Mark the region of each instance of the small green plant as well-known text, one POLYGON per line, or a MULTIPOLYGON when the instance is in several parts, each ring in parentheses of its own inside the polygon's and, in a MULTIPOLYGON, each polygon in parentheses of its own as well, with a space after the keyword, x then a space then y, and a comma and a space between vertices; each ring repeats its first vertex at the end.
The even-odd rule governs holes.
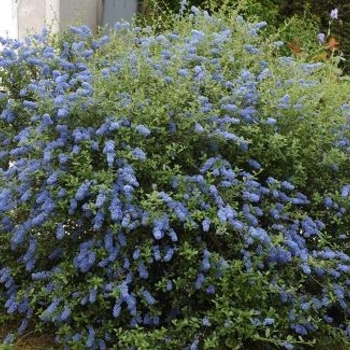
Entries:
POLYGON ((12 350, 13 348, 13 346, 9 345, 0 345, 0 350, 12 350))

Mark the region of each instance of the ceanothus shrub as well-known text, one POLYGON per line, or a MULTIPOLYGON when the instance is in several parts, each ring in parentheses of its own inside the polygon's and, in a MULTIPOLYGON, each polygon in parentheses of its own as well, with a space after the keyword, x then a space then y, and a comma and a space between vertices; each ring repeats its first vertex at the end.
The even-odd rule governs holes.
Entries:
MULTIPOLYGON (((249 23, 236 13, 211 15, 192 7, 192 12, 174 18, 171 30, 155 33, 151 27, 142 28, 119 22, 110 36, 93 36, 87 27, 75 27, 53 38, 46 31, 23 42, 3 40, 0 61, 3 90, 0 98, 1 124, 0 218, 1 222, 0 271, 0 321, 18 321, 20 335, 32 326, 46 332, 55 331, 57 341, 69 349, 211 349, 264 348, 299 349, 309 347, 349 346, 349 260, 347 240, 350 181, 348 168, 350 146, 348 125, 349 107, 345 102, 349 84, 345 81, 334 82, 332 67, 278 55, 281 42, 265 39, 260 33, 266 23, 249 23)), ((16 335, 9 335, 4 342, 10 343, 16 335)))

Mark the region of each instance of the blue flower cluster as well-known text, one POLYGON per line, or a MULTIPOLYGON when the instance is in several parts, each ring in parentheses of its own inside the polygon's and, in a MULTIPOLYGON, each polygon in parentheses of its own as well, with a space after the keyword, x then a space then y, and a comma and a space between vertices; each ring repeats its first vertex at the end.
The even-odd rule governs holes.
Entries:
MULTIPOLYGON (((86 26, 72 28, 55 42, 46 31, 23 42, 3 40, 0 54, 1 80, 5 88, 0 97, 1 114, 0 205, 0 310, 21 321, 17 333, 22 334, 33 320, 57 328, 57 340, 69 348, 105 349, 119 339, 121 348, 137 348, 136 338, 145 335, 158 341, 147 348, 197 349, 209 342, 235 348, 259 342, 259 337, 285 349, 297 348, 300 343, 309 344, 323 332, 348 337, 350 306, 349 280, 350 256, 346 246, 350 188, 342 171, 347 154, 346 127, 328 129, 331 141, 322 148, 307 148, 320 162, 320 172, 325 171, 325 182, 315 180, 315 168, 302 144, 310 135, 297 134, 305 131, 322 135, 305 121, 309 101, 304 96, 313 97, 313 88, 323 82, 314 75, 321 65, 300 63, 293 58, 268 56, 269 43, 262 43, 259 32, 267 23, 248 23, 240 16, 229 23, 193 7, 190 15, 185 14, 186 1, 182 1, 181 10, 174 23, 178 29, 160 33, 119 22, 111 36, 94 37, 86 26), (333 162, 339 168, 329 167, 329 154, 339 155, 333 162), (119 334, 117 328, 130 337, 126 340, 119 334)), ((346 115, 346 109, 339 108, 336 115, 346 115)))

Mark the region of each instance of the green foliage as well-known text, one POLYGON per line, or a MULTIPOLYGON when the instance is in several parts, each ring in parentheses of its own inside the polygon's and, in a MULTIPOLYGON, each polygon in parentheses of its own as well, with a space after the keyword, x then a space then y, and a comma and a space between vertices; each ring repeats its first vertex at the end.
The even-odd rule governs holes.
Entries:
MULTIPOLYGON (((161 16, 150 27, 140 27, 119 22, 110 36, 93 37, 87 27, 73 27, 58 37, 51 37, 46 33, 22 43, 4 41, 5 48, 0 54, 0 75, 5 92, 0 96, 1 113, 0 230, 0 323, 20 319, 18 333, 23 334, 32 323, 40 333, 54 329, 58 342, 72 349, 264 349, 268 345, 276 349, 293 349, 349 346, 349 247, 344 243, 348 238, 350 181, 349 166, 349 82, 338 79, 339 71, 329 62, 311 64, 308 55, 287 56, 288 50, 283 42, 291 32, 286 29, 272 34, 263 22, 251 22, 240 15, 243 7, 233 7, 228 3, 215 14, 187 8, 164 23, 161 16)), ((296 31, 303 22, 295 17, 286 26, 296 31)), ((251 12, 261 11, 260 3, 256 2, 251 12)), ((207 2, 213 12, 214 2, 207 2)))
MULTIPOLYGON (((221 1, 199 0, 187 0, 188 8, 192 5, 201 7, 203 10, 207 10, 211 13, 220 10, 229 12, 233 9, 239 9, 240 13, 248 17, 266 21, 269 23, 268 31, 272 34, 277 32, 280 39, 301 49, 302 53, 308 56, 308 60, 315 60, 315 57, 325 59, 332 59, 329 52, 325 53, 317 44, 317 34, 322 33, 335 38, 339 44, 336 48, 336 55, 341 58, 333 61, 341 68, 344 74, 347 74, 349 70, 348 58, 350 54, 348 38, 349 37, 350 25, 347 20, 350 8, 347 2, 331 1, 316 1, 310 0, 306 1, 264 0, 225 0, 221 1), (330 16, 330 11, 337 8, 339 11, 339 15, 338 19, 332 21, 332 29, 331 33, 329 32, 330 16)), ((140 8, 143 20, 145 19, 153 24, 157 23, 160 28, 171 19, 173 14, 178 12, 180 8, 180 2, 164 0, 160 1, 146 0, 140 8)), ((287 48, 284 53, 288 55, 294 51, 287 48)))

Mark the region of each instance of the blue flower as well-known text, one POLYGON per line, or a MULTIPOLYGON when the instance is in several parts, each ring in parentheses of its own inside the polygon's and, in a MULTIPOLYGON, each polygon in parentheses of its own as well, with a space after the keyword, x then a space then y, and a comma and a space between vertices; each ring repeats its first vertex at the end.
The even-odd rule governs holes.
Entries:
POLYGON ((292 184, 287 181, 285 181, 281 182, 282 189, 283 188, 287 190, 293 190, 295 188, 292 184))
POLYGON ((178 74, 182 77, 187 77, 189 74, 189 70, 187 69, 180 69, 178 72, 178 74))
POLYGON ((306 264, 302 264, 301 266, 302 270, 306 275, 310 275, 311 274, 311 270, 310 266, 306 264))
POLYGON ((70 215, 74 213, 77 208, 78 204, 76 200, 74 198, 70 200, 69 215, 70 213, 70 215))
POLYGON ((126 246, 127 244, 125 235, 120 232, 119 232, 117 236, 119 242, 121 246, 126 246))
POLYGON ((139 148, 135 148, 132 152, 132 155, 137 158, 143 161, 146 160, 147 157, 145 152, 139 148))
POLYGON ((205 276, 201 273, 199 273, 196 280, 195 284, 195 288, 197 289, 200 289, 205 281, 205 276))
POLYGON ((213 45, 217 45, 221 44, 225 42, 229 39, 229 35, 230 36, 232 31, 230 29, 226 29, 218 33, 214 33, 214 40, 212 41, 213 45))
POLYGON ((131 316, 136 316, 137 311, 136 308, 136 299, 134 295, 132 293, 131 296, 130 294, 126 300, 127 306, 131 316))
POLYGON ((23 319, 19 328, 18 327, 18 332, 19 334, 23 334, 26 329, 27 329, 29 321, 28 323, 28 319, 23 319))
POLYGON ((178 240, 178 238, 176 232, 175 233, 174 228, 173 230, 172 228, 168 230, 167 233, 170 238, 172 242, 177 242, 178 240))
POLYGON ((97 208, 101 208, 104 204, 107 198, 106 194, 104 193, 99 193, 96 199, 96 203, 95 204, 97 208))
POLYGON ((238 231, 242 231, 245 226, 241 221, 237 220, 230 220, 230 223, 234 229, 238 231))
POLYGON ((28 201, 31 197, 32 195, 32 191, 31 189, 27 189, 29 190, 25 191, 21 197, 21 201, 24 202, 28 201))
POLYGON ((87 348, 91 348, 93 345, 95 338, 95 332, 92 326, 88 326, 88 338, 85 345, 87 348))
POLYGON ((258 228, 252 227, 250 227, 248 231, 251 237, 256 238, 260 241, 266 243, 266 244, 270 244, 271 241, 269 236, 268 235, 265 230, 259 227, 258 228))
POLYGON ((205 326, 210 326, 210 322, 208 318, 209 317, 204 317, 202 321, 202 325, 205 326))
POLYGON ((102 211, 98 211, 95 216, 93 220, 93 229, 95 230, 99 230, 101 228, 104 221, 105 217, 104 213, 102 211))
POLYGON ((202 227, 204 232, 208 232, 210 228, 211 221, 207 218, 203 220, 202 223, 202 227))
POLYGON ((57 112, 57 117, 60 118, 64 118, 68 116, 69 112, 69 110, 65 108, 59 108, 57 112))
POLYGON ((252 45, 248 44, 244 44, 243 46, 246 51, 251 54, 257 54, 261 51, 260 50, 252 45))
POLYGON ((349 196, 350 192, 350 185, 345 185, 347 186, 343 186, 341 189, 341 196, 345 198, 349 196))
POLYGON ((80 201, 87 197, 89 194, 90 182, 86 181, 84 183, 80 185, 75 195, 75 199, 78 201, 80 201))
POLYGON ((135 129, 137 132, 143 136, 147 137, 148 136, 152 133, 150 131, 146 126, 142 125, 137 125, 135 129))
POLYGON ((171 291, 173 288, 173 284, 171 280, 168 280, 166 284, 166 289, 167 291, 171 291))
POLYGON ((275 322, 276 321, 272 318, 265 318, 263 322, 264 325, 273 325, 275 322))
POLYGON ((202 271, 208 271, 210 269, 211 265, 209 259, 209 257, 205 255, 204 254, 202 261, 201 267, 202 271))
POLYGON ((5 308, 7 309, 7 313, 12 314, 18 309, 18 305, 16 301, 11 297, 11 298, 7 300, 5 304, 5 308))
POLYGON ((149 291, 145 290, 144 291, 143 289, 142 294, 148 305, 153 305, 157 302, 156 301, 150 293, 149 291))
POLYGON ((153 252, 154 258, 156 261, 160 261, 161 259, 161 254, 159 248, 159 246, 155 246, 154 248, 153 246, 153 252))
POLYGON ((114 162, 115 152, 115 142, 112 140, 110 140, 105 142, 105 145, 103 149, 103 153, 107 156, 107 162, 109 167, 112 167, 114 162))
POLYGON ((83 25, 78 27, 72 26, 69 28, 71 32, 79 36, 83 39, 86 39, 92 36, 92 32, 90 28, 86 25, 83 25))
POLYGON ((278 105, 278 107, 282 109, 286 109, 290 107, 290 96, 287 94, 285 94, 281 99, 278 105))
POLYGON ((319 33, 317 34, 317 38, 319 42, 320 43, 322 43, 320 44, 324 43, 326 36, 324 33, 319 33))
POLYGON ((71 315, 71 311, 69 307, 66 307, 63 311, 60 316, 60 320, 62 321, 66 321, 70 316, 71 315))
POLYGON ((117 302, 114 307, 113 309, 113 313, 112 313, 114 318, 118 318, 120 314, 121 310, 121 307, 119 303, 117 302))
POLYGON ((164 235, 164 230, 165 232, 168 228, 169 230, 169 220, 167 217, 163 216, 164 217, 155 220, 154 223, 153 230, 153 234, 154 238, 158 240, 162 238, 164 235))
POLYGON ((56 183, 58 181, 59 173, 60 172, 53 172, 48 178, 46 182, 47 182, 48 185, 52 185, 56 183))
POLYGON ((169 262, 172 258, 174 254, 175 250, 171 248, 169 248, 166 252, 163 259, 165 263, 166 262, 169 262))
POLYGON ((133 258, 134 260, 138 260, 140 256, 141 251, 138 247, 133 253, 133 258))
POLYGON ((50 315, 54 313, 56 310, 59 304, 59 300, 57 299, 55 299, 48 307, 45 312, 50 315))
POLYGON ((91 304, 95 302, 97 297, 97 290, 94 288, 90 290, 89 297, 89 301, 91 304))
POLYGON ((214 285, 209 285, 206 290, 206 293, 209 294, 215 294, 216 289, 214 285))
POLYGON ((331 10, 330 16, 332 20, 337 19, 338 19, 338 10, 337 8, 333 8, 335 9, 331 10))
POLYGON ((287 350, 293 350, 294 348, 294 346, 290 343, 286 341, 284 341, 281 345, 287 350))
POLYGON ((60 223, 57 225, 56 234, 57 240, 58 238, 60 240, 64 238, 65 232, 64 226, 60 223))
POLYGON ((13 344, 12 343, 14 340, 15 339, 15 335, 11 333, 10 333, 8 334, 7 334, 3 342, 6 346, 7 345, 13 344))
POLYGON ((141 260, 139 260, 138 265, 138 270, 140 277, 140 278, 145 279, 147 279, 149 275, 149 274, 145 265, 144 266, 144 262, 141 260))
POLYGON ((111 219, 115 222, 116 222, 122 219, 122 214, 123 216, 122 209, 122 204, 120 200, 117 196, 115 196, 110 203, 109 210, 111 215, 111 219))
POLYGON ((190 350, 197 350, 199 345, 199 340, 197 339, 195 339, 192 343, 189 349, 190 350))
POLYGON ((249 165, 254 169, 259 170, 261 167, 260 163, 253 159, 249 159, 248 162, 249 165))
POLYGON ((38 103, 33 101, 24 100, 23 103, 23 107, 26 108, 27 108, 33 111, 34 110, 38 108, 38 103))
POLYGON ((243 194, 243 198, 251 202, 259 202, 260 200, 260 196, 258 194, 254 193, 244 192, 243 194))
POLYGON ((35 226, 39 226, 43 224, 46 220, 47 218, 47 214, 45 213, 40 213, 40 214, 33 218, 32 221, 32 225, 35 226))
POLYGON ((297 325, 293 325, 292 327, 297 334, 303 335, 307 335, 308 333, 308 332, 304 325, 298 324, 297 325))

